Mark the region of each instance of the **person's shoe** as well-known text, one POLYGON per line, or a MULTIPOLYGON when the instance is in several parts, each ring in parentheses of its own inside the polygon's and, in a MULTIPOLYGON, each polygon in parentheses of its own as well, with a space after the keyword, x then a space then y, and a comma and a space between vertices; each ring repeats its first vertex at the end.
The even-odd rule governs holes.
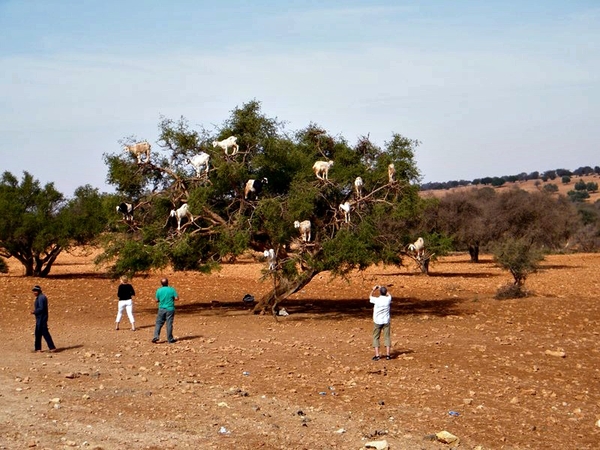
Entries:
POLYGON ((48 352, 53 353, 57 352, 57 349, 55 348, 51 349, 48 350, 50 351, 48 352))
POLYGON ((160 340, 157 338, 153 338, 152 341, 152 343, 156 343, 160 340))
POLYGON ((392 359, 391 355, 386 355, 386 360, 391 360, 392 359))
POLYGON ((373 356, 372 359, 374 361, 378 361, 380 360, 380 356, 373 356))
POLYGON ((173 340, 169 340, 168 343, 172 344, 177 342, 177 339, 171 339, 173 340))

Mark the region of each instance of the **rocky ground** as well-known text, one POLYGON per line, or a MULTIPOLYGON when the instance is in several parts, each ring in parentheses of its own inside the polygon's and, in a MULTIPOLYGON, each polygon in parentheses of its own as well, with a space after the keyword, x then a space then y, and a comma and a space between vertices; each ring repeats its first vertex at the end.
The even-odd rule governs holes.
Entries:
POLYGON ((88 254, 63 255, 47 279, 24 278, 19 264, 10 260, 10 274, 0 275, 0 328, 4 337, 0 344, 0 448, 177 449, 181 448, 292 449, 361 449, 366 442, 386 440, 391 449, 477 448, 482 449, 591 449, 600 447, 600 307, 598 302, 600 255, 590 254, 548 256, 542 271, 531 276, 526 285, 536 294, 528 299, 494 301, 496 288, 511 279, 484 256, 482 264, 472 265, 464 254, 445 258, 431 265, 431 276, 420 276, 414 267, 374 267, 345 281, 322 275, 284 304, 289 317, 255 316, 241 300, 246 292, 259 297, 270 285, 260 281, 262 265, 249 258, 209 276, 195 273, 166 273, 181 296, 174 324, 177 344, 151 344, 156 308, 153 297, 162 273, 132 280, 136 289, 135 310, 138 331, 129 331, 126 318, 117 332, 114 328, 117 284, 95 269, 88 254), (391 284, 393 360, 371 361, 371 308, 366 297, 373 284, 391 284), (41 284, 50 301, 50 329, 60 351, 33 354, 32 285, 41 284), (450 444, 440 443, 434 435, 445 430, 461 440, 450 444))

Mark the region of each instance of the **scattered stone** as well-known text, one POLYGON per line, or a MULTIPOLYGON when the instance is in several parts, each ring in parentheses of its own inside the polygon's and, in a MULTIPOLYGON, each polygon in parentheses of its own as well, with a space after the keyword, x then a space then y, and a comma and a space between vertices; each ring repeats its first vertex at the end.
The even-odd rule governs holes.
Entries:
POLYGON ((546 350, 545 353, 547 355, 556 357, 565 358, 566 357, 566 353, 563 351, 557 350, 559 351, 546 350))
POLYGON ((596 424, 596 427, 600 428, 600 419, 596 422, 595 426, 596 424))
POLYGON ((340 434, 342 434, 346 432, 347 431, 343 428, 338 429, 335 433, 340 434))
POLYGON ((66 374, 65 373, 65 378, 69 379, 73 379, 77 377, 78 376, 74 373, 70 372, 66 374))
POLYGON ((385 450, 389 449, 388 441, 384 440, 380 440, 382 441, 372 441, 365 443, 364 448, 367 449, 385 450))
POLYGON ((456 436, 444 430, 440 432, 436 433, 436 438, 438 441, 446 444, 459 443, 459 438, 456 436))
POLYGON ((55 398, 53 398, 49 400, 49 403, 59 404, 61 401, 61 399, 57 397, 55 398))

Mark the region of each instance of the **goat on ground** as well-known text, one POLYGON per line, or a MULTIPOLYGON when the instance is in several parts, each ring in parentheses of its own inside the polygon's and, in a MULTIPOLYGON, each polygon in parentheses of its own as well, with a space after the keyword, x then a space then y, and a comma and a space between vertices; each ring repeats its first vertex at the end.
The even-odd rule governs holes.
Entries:
POLYGON ((425 246, 424 241, 422 237, 419 237, 415 242, 408 245, 408 250, 413 253, 415 253, 418 258, 424 256, 425 248, 425 246))
POLYGON ((225 153, 225 155, 229 156, 228 150, 229 146, 233 148, 231 155, 231 156, 236 155, 239 149, 239 145, 235 142, 237 141, 237 137, 235 136, 231 136, 221 141, 212 141, 213 147, 217 147, 217 146, 223 149, 225 153))
POLYGON ((347 201, 339 205, 339 209, 343 212, 344 215, 344 219, 345 223, 350 223, 350 215, 351 207, 350 203, 347 201))
POLYGON ((328 180, 328 172, 334 162, 330 160, 331 161, 316 161, 313 166, 313 170, 317 178, 324 180, 328 180))
POLYGON ((300 222, 296 220, 294 223, 294 227, 299 229, 301 236, 302 240, 305 242, 309 242, 311 238, 311 224, 310 220, 307 220, 300 222))
POLYGON ((209 163, 210 155, 204 152, 200 152, 200 153, 187 160, 194 168, 197 177, 201 176, 202 172, 205 172, 208 176, 209 168, 209 163))
POLYGON ((117 212, 122 214, 123 216, 123 220, 129 222, 133 221, 133 205, 130 203, 128 203, 123 202, 116 206, 116 210, 117 212))
POLYGON ((390 163, 388 167, 388 177, 389 183, 391 183, 395 182, 395 176, 396 172, 395 168, 394 163, 390 163))
POLYGON ((251 197, 256 200, 258 200, 258 196, 262 191, 263 185, 268 183, 268 179, 265 177, 259 180, 257 179, 249 179, 245 185, 244 194, 244 199, 251 197))
POLYGON ((137 163, 140 164, 142 163, 142 156, 145 155, 146 157, 145 163, 149 162, 150 158, 150 153, 151 145, 146 141, 142 142, 129 145, 125 145, 124 150, 129 152, 137 157, 137 163))
POLYGON ((193 216, 189 210, 188 204, 184 203, 181 207, 176 210, 174 208, 170 213, 170 217, 176 218, 177 222, 177 228, 179 232, 181 229, 181 223, 183 218, 185 218, 191 222, 193 222, 193 216))
POLYGON ((359 200, 362 196, 363 180, 360 176, 355 179, 354 184, 356 195, 356 196, 359 200))
POLYGON ((275 250, 271 248, 272 249, 265 250, 263 254, 267 261, 269 268, 271 271, 276 269, 276 262, 277 264, 275 250))

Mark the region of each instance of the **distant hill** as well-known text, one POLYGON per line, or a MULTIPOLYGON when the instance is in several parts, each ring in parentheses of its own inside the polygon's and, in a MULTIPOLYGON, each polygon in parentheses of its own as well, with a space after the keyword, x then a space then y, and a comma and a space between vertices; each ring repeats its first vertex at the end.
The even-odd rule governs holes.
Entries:
MULTIPOLYGON (((592 182, 600 184, 600 175, 594 173, 590 175, 585 175, 579 176, 573 175, 570 182, 565 184, 561 181, 561 177, 551 180, 543 181, 540 179, 522 181, 508 182, 499 187, 494 187, 490 185, 484 185, 480 184, 476 185, 459 186, 446 189, 430 189, 421 191, 421 196, 425 198, 430 197, 440 198, 452 192, 457 192, 486 187, 491 187, 499 191, 517 188, 531 192, 543 190, 545 185, 552 184, 557 186, 558 190, 554 195, 562 195, 567 196, 568 191, 574 190, 574 185, 581 180, 587 183, 592 182)), ((589 193, 590 197, 585 201, 589 203, 593 203, 600 200, 600 191, 589 193)))

